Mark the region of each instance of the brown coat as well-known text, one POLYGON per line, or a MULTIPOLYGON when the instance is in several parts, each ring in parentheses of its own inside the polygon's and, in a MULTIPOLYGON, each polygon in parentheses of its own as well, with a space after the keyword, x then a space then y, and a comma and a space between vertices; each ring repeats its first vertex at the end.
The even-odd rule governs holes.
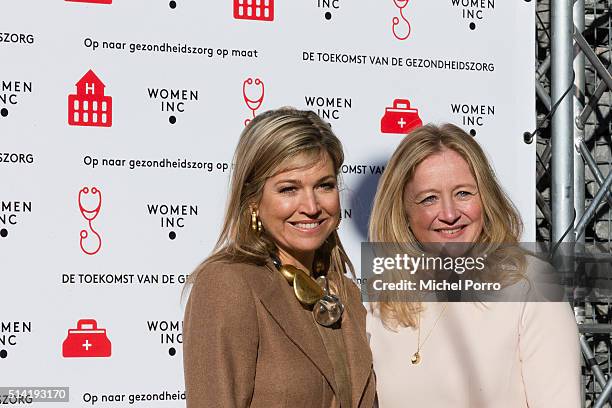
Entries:
MULTIPOLYGON (((338 406, 333 368, 310 311, 304 310, 295 297, 293 290, 271 264, 265 266, 214 263, 202 270, 192 289, 185 313, 183 334, 185 381, 188 408, 279 407, 329 408, 338 406)), ((375 391, 375 381, 372 369, 372 359, 365 332, 365 310, 360 301, 359 291, 354 284, 347 282, 349 297, 342 300, 345 306, 342 327, 349 367, 352 390, 352 407, 369 408, 373 406, 375 391)))

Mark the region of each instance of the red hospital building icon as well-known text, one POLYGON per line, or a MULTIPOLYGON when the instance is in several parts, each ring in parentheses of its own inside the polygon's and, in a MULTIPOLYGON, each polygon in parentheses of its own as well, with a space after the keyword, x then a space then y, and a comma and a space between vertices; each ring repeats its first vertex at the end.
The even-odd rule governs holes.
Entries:
POLYGON ((233 0, 234 4, 234 18, 239 19, 265 21, 274 21, 274 0, 233 0))
POLYGON ((68 123, 73 126, 87 126, 108 127, 112 126, 112 97, 103 95, 105 86, 91 69, 76 83, 77 93, 69 95, 68 100, 68 123))

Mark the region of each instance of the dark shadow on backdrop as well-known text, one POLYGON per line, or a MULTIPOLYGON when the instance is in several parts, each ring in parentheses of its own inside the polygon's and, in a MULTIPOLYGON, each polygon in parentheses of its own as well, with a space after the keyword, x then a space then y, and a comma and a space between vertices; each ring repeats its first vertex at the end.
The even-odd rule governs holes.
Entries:
POLYGON ((352 221, 356 227, 361 241, 365 243, 368 239, 368 225, 379 180, 382 174, 371 174, 370 167, 378 166, 382 169, 386 165, 389 158, 380 158, 369 162, 367 169, 367 174, 359 176, 357 183, 351 189, 347 188, 346 190, 349 194, 349 199, 348 203, 353 212, 352 221))

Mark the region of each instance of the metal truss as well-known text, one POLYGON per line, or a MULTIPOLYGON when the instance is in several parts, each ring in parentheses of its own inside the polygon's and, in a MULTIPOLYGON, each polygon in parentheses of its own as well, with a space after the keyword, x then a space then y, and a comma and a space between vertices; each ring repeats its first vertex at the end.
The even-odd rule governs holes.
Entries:
MULTIPOLYGON (((612 115, 612 0, 540 0, 537 4, 537 65, 535 74, 539 131, 537 141, 536 201, 538 210, 537 239, 551 243, 570 242, 577 253, 585 252, 585 243, 594 244, 612 255, 612 153, 611 149, 612 115)), ((612 407, 612 299, 593 296, 586 303, 573 302, 581 336, 580 343, 584 360, 584 407, 612 407)))

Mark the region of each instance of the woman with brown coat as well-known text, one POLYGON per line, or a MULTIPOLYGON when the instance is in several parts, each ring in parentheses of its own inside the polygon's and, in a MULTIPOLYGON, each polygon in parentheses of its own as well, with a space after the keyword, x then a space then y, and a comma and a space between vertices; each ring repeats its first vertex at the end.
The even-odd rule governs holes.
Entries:
POLYGON ((184 330, 184 359, 187 408, 206 407, 342 407, 372 407, 376 388, 371 357, 365 332, 365 310, 361 303, 359 289, 344 275, 352 266, 342 246, 336 230, 339 224, 340 206, 337 177, 343 161, 342 145, 328 125, 312 112, 281 109, 260 114, 244 129, 235 153, 229 200, 222 230, 216 248, 191 277, 190 297, 185 311, 184 330))

